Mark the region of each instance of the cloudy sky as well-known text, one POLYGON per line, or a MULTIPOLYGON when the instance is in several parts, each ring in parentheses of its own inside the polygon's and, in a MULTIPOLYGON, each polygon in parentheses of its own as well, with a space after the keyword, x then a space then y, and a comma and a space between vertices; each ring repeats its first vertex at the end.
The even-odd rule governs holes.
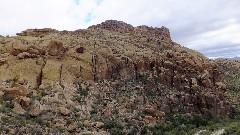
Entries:
POLYGON ((42 28, 49 27, 61 30, 75 30, 81 28, 86 28, 91 25, 100 23, 109 19, 120 20, 136 26, 141 25, 147 25, 155 27, 165 26, 169 28, 174 41, 188 47, 199 51, 209 57, 229 57, 240 56, 240 0, 0 0, 0 35, 12 35, 28 28, 42 28))

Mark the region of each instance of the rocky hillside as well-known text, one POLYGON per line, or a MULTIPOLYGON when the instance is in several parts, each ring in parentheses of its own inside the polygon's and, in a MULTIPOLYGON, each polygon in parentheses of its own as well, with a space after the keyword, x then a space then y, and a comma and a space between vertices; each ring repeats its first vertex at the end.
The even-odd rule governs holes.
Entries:
POLYGON ((0 37, 0 80, 1 85, 0 89, 1 103, 0 108, 1 126, 0 130, 2 134, 32 133, 49 134, 71 134, 75 133, 82 134, 143 134, 144 127, 149 126, 154 126, 161 122, 166 122, 166 116, 171 113, 180 111, 187 113, 188 119, 194 119, 195 113, 200 114, 207 114, 213 116, 229 117, 231 107, 225 96, 226 87, 223 82, 223 76, 222 71, 216 63, 208 59, 201 54, 195 51, 184 47, 172 41, 169 30, 166 27, 156 28, 145 26, 134 27, 129 24, 120 21, 111 20, 92 26, 87 29, 81 29, 74 31, 59 31, 52 29, 29 29, 20 33, 13 37, 0 37))
POLYGON ((215 61, 219 66, 224 73, 224 78, 223 82, 227 85, 227 89, 228 89, 227 93, 230 103, 240 109, 240 61, 238 60, 219 59, 217 59, 215 60, 215 61))

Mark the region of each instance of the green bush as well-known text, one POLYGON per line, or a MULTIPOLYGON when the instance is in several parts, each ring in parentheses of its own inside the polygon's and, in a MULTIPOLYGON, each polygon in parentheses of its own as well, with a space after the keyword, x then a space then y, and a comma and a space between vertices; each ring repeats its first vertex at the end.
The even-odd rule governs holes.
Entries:
MULTIPOLYGON (((151 135, 151 130, 150 132, 149 127, 145 126, 145 128, 144 126, 140 133, 142 135, 151 135)), ((160 132, 159 132, 160 134, 162 133, 160 132)))
POLYGON ((33 123, 38 123, 40 125, 44 124, 44 120, 41 116, 37 116, 39 117, 32 118, 33 123))
POLYGON ((4 123, 7 123, 9 118, 8 118, 4 116, 2 116, 1 119, 4 123))
POLYGON ((83 98, 81 96, 77 95, 76 94, 73 98, 74 103, 75 101, 79 103, 83 102, 83 98))
POLYGON ((14 103, 13 105, 12 101, 6 101, 5 103, 5 107, 13 109, 12 108, 14 107, 14 103))
POLYGON ((109 129, 114 128, 119 126, 117 125, 119 125, 117 120, 107 120, 104 122, 104 127, 107 129, 109 129))
POLYGON ((109 130, 110 134, 113 135, 125 135, 125 134, 122 130, 122 129, 117 128, 113 128, 109 130))
POLYGON ((209 122, 212 120, 211 117, 207 116, 203 114, 192 113, 191 115, 183 114, 176 112, 170 112, 172 113, 167 113, 165 118, 165 122, 158 123, 158 124, 153 127, 144 127, 141 131, 141 133, 142 135, 149 134, 157 135, 162 134, 170 134, 168 135, 177 134, 183 135, 191 133, 192 134, 200 127, 204 126, 208 126, 209 122))
POLYGON ((66 120, 66 125, 68 126, 73 123, 73 121, 69 119, 66 120))
POLYGON ((198 114, 194 113, 193 116, 192 120, 190 122, 195 125, 196 125, 196 127, 204 126, 208 125, 208 121, 211 120, 206 117, 206 116, 202 114, 198 114))
POLYGON ((77 89, 80 95, 86 97, 88 94, 88 88, 84 89, 83 87, 82 89, 81 83, 77 83, 76 86, 77 89))
POLYGON ((77 122, 78 127, 83 130, 84 128, 83 124, 79 122, 77 122))
POLYGON ((31 128, 31 129, 30 133, 34 135, 42 135, 42 130, 38 128, 31 128))
POLYGON ((230 113, 230 117, 231 119, 235 119, 236 121, 236 119, 240 120, 240 111, 233 107, 232 106, 230 113))
POLYGON ((98 110, 95 108, 93 108, 90 112, 91 115, 96 114, 97 114, 98 110))
POLYGON ((17 123, 18 122, 14 119, 9 118, 4 116, 1 117, 2 122, 3 122, 10 125, 16 125, 17 123))

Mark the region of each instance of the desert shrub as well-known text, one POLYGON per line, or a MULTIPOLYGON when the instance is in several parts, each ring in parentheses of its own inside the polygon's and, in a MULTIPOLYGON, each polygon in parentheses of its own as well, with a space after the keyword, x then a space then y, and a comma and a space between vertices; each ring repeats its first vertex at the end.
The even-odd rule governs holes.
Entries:
POLYGON ((30 133, 36 135, 42 135, 42 130, 38 128, 31 128, 31 129, 30 133))
POLYGON ((1 121, 7 124, 12 125, 16 125, 17 124, 17 120, 3 116, 1 117, 1 121))
POLYGON ((58 84, 62 87, 63 90, 65 87, 62 83, 58 84))
MULTIPOLYGON (((228 91, 233 93, 238 92, 240 91, 240 86, 236 85, 230 85, 226 87, 228 88, 227 89, 228 91)), ((237 84, 239 83, 234 83, 237 84)), ((235 79, 234 77, 233 79, 235 79)))
POLYGON ((164 122, 165 123, 160 123, 155 126, 153 130, 154 130, 154 132, 160 133, 164 133, 164 132, 172 130, 174 128, 171 122, 166 123, 164 122))
POLYGON ((5 103, 5 107, 13 109, 12 108, 14 107, 14 103, 13 105, 12 101, 6 101, 5 103))
POLYGON ((4 123, 8 123, 7 122, 9 118, 8 118, 4 116, 2 116, 1 118, 1 122, 2 120, 4 123))
POLYGON ((104 122, 104 126, 107 130, 108 129, 114 128, 119 126, 119 124, 117 120, 107 120, 105 121, 104 122))
POLYGON ((12 108, 13 107, 13 103, 10 101, 12 101, 12 97, 11 97, 7 95, 3 96, 1 96, 0 99, 0 103, 6 107, 12 108))
POLYGON ((81 83, 77 83, 76 86, 77 89, 80 95, 86 97, 88 94, 88 88, 84 89, 83 87, 82 89, 81 83))
POLYGON ((79 122, 77 122, 78 127, 83 130, 84 128, 83 124, 79 122))
POLYGON ((141 74, 143 75, 138 74, 137 76, 137 80, 139 83, 146 84, 147 83, 148 75, 146 74, 141 74))
POLYGON ((208 116, 203 114, 197 113, 192 113, 191 115, 183 114, 176 112, 170 112, 172 113, 167 113, 165 118, 165 122, 161 122, 156 125, 153 127, 146 127, 142 128, 141 133, 141 134, 145 135, 146 134, 154 134, 152 135, 167 134, 171 135, 174 134, 178 135, 183 135, 191 133, 193 133, 197 130, 194 129, 197 129, 201 127, 208 126, 209 122, 212 120, 211 117, 208 116))
POLYGON ((194 112, 193 117, 190 121, 190 123, 194 124, 195 125, 197 126, 195 127, 206 126, 207 126, 210 119, 208 119, 206 115, 202 114, 199 114, 195 113, 194 112))
POLYGON ((55 128, 53 130, 54 134, 64 133, 62 132, 64 132, 64 128, 60 127, 55 128))
POLYGON ((151 130, 150 132, 149 127, 145 126, 144 126, 140 133, 142 135, 151 135, 151 130))
POLYGON ((2 126, 0 126, 0 133, 4 134, 2 133, 4 133, 8 134, 10 131, 10 129, 2 126))
POLYGON ((43 97, 49 94, 44 90, 42 91, 41 92, 41 97, 43 97))
POLYGON ((124 135, 125 134, 122 130, 123 127, 121 127, 118 120, 116 119, 112 119, 114 120, 105 120, 104 123, 104 128, 109 130, 107 131, 112 135, 124 135))
POLYGON ((79 103, 83 102, 83 100, 81 96, 75 95, 72 100, 75 102, 75 101, 79 103))
POLYGON ((125 135, 125 133, 121 130, 123 129, 117 128, 113 128, 109 130, 110 134, 113 135, 125 135))
POLYGON ((66 125, 68 126, 73 123, 73 121, 69 119, 66 120, 66 125))
POLYGON ((86 96, 88 95, 88 89, 83 89, 80 91, 80 95, 85 97, 86 96))
POLYGON ((90 112, 91 115, 96 114, 97 114, 98 110, 95 108, 93 108, 90 112))
POLYGON ((230 113, 230 117, 231 119, 235 119, 236 121, 236 119, 240 120, 240 111, 233 107, 232 106, 230 113))
POLYGON ((0 104, 2 105, 0 109, 0 112, 7 113, 11 112, 11 111, 14 106, 13 101, 12 103, 12 98, 9 96, 0 96, 0 104))
POLYGON ((235 131, 238 135, 240 134, 240 122, 238 121, 234 122, 233 122, 229 124, 230 126, 229 125, 229 130, 235 131))
POLYGON ((158 93, 156 89, 150 89, 152 90, 147 90, 146 92, 146 96, 150 98, 152 98, 158 95, 158 93))
POLYGON ((231 135, 240 135, 240 129, 227 129, 226 132, 226 134, 231 135))
MULTIPOLYGON (((221 135, 238 135, 236 130, 234 129, 226 129, 224 133, 221 135)), ((240 134, 240 133, 239 132, 239 134, 240 134)))
POLYGON ((40 116, 32 118, 33 123, 38 123, 36 124, 43 125, 44 123, 44 119, 40 116))

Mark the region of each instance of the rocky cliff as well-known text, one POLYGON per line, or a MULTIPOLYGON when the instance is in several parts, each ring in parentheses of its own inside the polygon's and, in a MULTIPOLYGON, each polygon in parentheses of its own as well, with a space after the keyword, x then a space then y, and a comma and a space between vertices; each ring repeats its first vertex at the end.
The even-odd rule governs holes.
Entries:
MULTIPOLYGON (((121 128, 123 128, 124 133, 129 133, 133 130, 139 132, 144 125, 154 125, 159 122, 164 120, 165 115, 170 112, 181 110, 190 114, 194 112, 214 115, 218 116, 229 117, 230 105, 225 96, 226 87, 222 82, 223 75, 218 65, 201 54, 193 50, 184 47, 172 41, 169 30, 166 27, 156 28, 145 26, 134 27, 129 24, 122 22, 113 20, 109 20, 100 24, 92 26, 87 29, 81 29, 74 31, 59 31, 51 29, 30 29, 22 32, 13 37, 0 37, 0 77, 1 85, 0 92, 2 99, 2 109, 6 103, 11 103, 10 112, 6 113, 1 113, 1 116, 9 119, 13 116, 15 117, 26 116, 25 118, 40 118, 44 121, 45 127, 40 124, 32 125, 25 122, 24 128, 16 128, 8 132, 15 133, 20 130, 26 133, 32 128, 38 128, 44 133, 54 133, 56 129, 61 128, 65 134, 78 133, 89 130, 93 130, 101 134, 108 134, 107 120, 117 119, 121 128), (51 122, 47 121, 52 117, 56 117, 51 122)), ((8 124, 0 124, 7 128, 12 126, 8 124)))

